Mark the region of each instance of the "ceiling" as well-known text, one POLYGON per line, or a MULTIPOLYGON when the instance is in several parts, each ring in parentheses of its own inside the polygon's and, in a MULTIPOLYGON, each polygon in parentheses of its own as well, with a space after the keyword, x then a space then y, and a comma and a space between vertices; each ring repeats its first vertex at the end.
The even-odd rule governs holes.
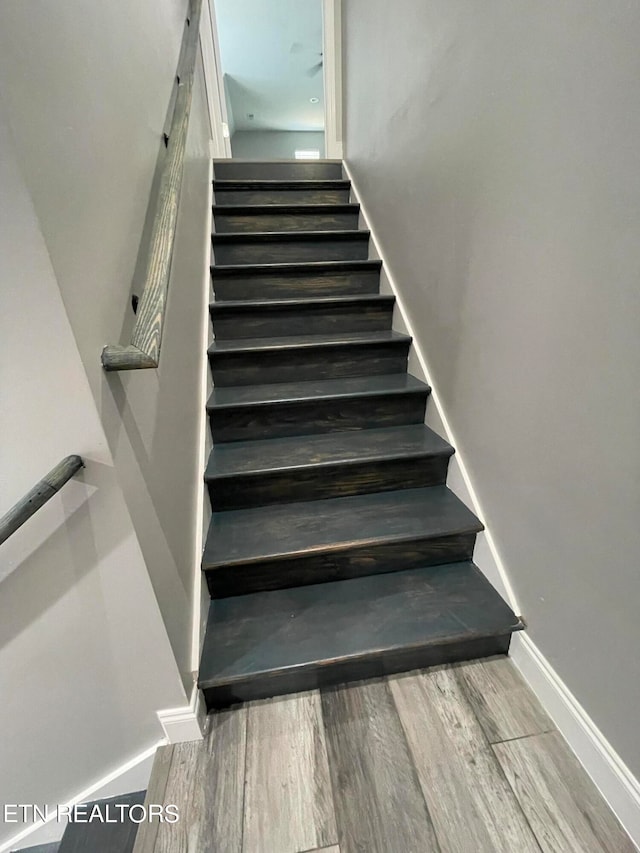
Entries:
POLYGON ((321 70, 310 78, 309 71, 322 60, 322 0, 214 0, 222 69, 224 75, 228 109, 234 114, 230 122, 237 130, 276 130, 315 131, 324 130, 323 75, 321 70), (318 98, 318 104, 310 104, 310 98, 318 98))

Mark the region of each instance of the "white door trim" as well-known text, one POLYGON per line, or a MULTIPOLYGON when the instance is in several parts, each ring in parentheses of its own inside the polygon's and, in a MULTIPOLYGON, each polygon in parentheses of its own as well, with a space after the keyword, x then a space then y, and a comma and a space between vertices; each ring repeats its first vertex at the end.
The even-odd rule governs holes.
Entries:
MULTIPOLYGON (((95 800, 108 798, 147 788, 151 773, 156 750, 165 744, 164 739, 136 755, 99 780, 95 781, 60 806, 65 808, 95 800)), ((45 821, 40 820, 25 826, 15 835, 0 845, 0 853, 7 853, 18 847, 22 848, 28 837, 28 846, 43 845, 60 841, 67 825, 67 820, 63 817, 58 822, 56 809, 51 807, 45 821)))
POLYGON ((231 149, 228 127, 226 104, 224 97, 223 79, 219 57, 220 56, 215 19, 214 0, 204 0, 201 22, 200 41, 205 79, 205 83, 209 112, 211 139, 211 155, 215 158, 231 158, 231 149))
POLYGON ((342 61, 341 0, 323 0, 323 62, 325 117, 325 156, 329 159, 342 159, 343 155, 342 130, 342 61))

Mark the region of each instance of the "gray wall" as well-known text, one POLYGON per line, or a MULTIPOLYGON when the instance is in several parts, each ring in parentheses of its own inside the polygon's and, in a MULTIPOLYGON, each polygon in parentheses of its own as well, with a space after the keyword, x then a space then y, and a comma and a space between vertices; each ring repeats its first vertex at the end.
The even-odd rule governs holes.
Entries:
POLYGON ((638 624, 640 529, 640 398, 636 389, 640 368, 640 86, 640 6, 620 0, 487 0, 481 3, 468 0, 344 0, 346 157, 411 317, 437 387, 535 643, 635 774, 640 776, 638 624))
MULTIPOLYGON (((0 548, 0 803, 62 803, 158 742, 162 734, 155 711, 185 704, 185 694, 113 462, 66 313, 50 258, 0 110, 0 384, 0 515, 4 512, 64 456, 81 453, 87 467, 0 548)), ((0 823, 0 845, 20 830, 19 825, 0 823)), ((51 824, 54 838, 64 827, 51 824)))
POLYGON ((236 131, 236 127, 235 118, 233 110, 233 104, 230 91, 230 79, 228 74, 223 74, 223 90, 227 116, 227 122, 231 139, 236 131))
MULTIPOLYGON (((147 0, 92 4, 71 0, 61 5, 24 0, 4 0, 0 6, 0 93, 21 170, 35 210, 130 515, 132 519, 186 689, 192 687, 191 614, 196 564, 196 489, 198 485, 198 439, 201 414, 201 320, 205 297, 204 278, 209 239, 206 233, 208 146, 209 134, 201 68, 196 85, 180 219, 160 370, 105 375, 100 364, 100 350, 105 343, 127 343, 133 322, 129 295, 140 290, 143 255, 139 253, 152 185, 164 148, 161 141, 173 85, 187 8, 187 0, 147 0)), ((25 332, 40 333, 24 315, 25 332)))
POLYGON ((299 132, 289 131, 236 131, 231 140, 232 156, 241 159, 283 159, 294 158, 295 150, 319 150, 321 159, 325 156, 324 132, 303 131, 299 132))

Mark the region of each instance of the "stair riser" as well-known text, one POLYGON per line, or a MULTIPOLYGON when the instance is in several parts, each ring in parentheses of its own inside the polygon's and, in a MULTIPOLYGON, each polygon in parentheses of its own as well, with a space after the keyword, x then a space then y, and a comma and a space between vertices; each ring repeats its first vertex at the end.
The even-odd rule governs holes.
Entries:
POLYGON ((350 212, 314 214, 307 213, 289 214, 231 215, 216 213, 214 217, 216 233, 243 233, 276 231, 276 232, 352 230, 357 230, 359 217, 357 212, 350 212))
POLYGON ((286 471, 267 475, 237 476, 210 481, 208 485, 213 510, 241 509, 279 503, 315 500, 385 491, 415 488, 444 484, 446 480, 449 456, 432 456, 421 458, 382 460, 353 464, 344 464, 286 471))
POLYGON ((401 373, 406 371, 409 347, 409 342, 400 341, 382 344, 336 347, 301 348, 294 350, 281 350, 229 353, 216 353, 209 356, 215 384, 219 387, 276 383, 401 373))
POLYGON ((208 711, 223 708, 238 702, 261 699, 322 688, 362 679, 377 678, 412 670, 499 655, 506 655, 509 649, 511 634, 446 643, 436 647, 432 644, 385 650, 363 657, 338 661, 332 661, 328 664, 287 669, 273 673, 267 673, 236 680, 232 683, 205 688, 203 692, 208 711))
POLYGON ((212 308, 213 325, 216 339, 221 340, 268 337, 276 337, 300 334, 332 334, 346 332, 388 330, 392 327, 393 302, 379 304, 340 306, 300 306, 282 307, 274 310, 266 309, 254 309, 220 310, 219 306, 212 308))
POLYGON ((350 203, 350 189, 225 189, 218 189, 214 188, 214 200, 217 205, 232 204, 338 204, 350 203))
POLYGON ((225 243, 214 237, 213 250, 216 264, 255 264, 304 262, 366 260, 368 256, 368 238, 335 239, 283 240, 254 241, 248 234, 246 239, 225 243))
POLYGON ((222 273, 213 273, 212 280, 216 301, 233 300, 324 297, 379 293, 379 270, 358 272, 309 274, 297 272, 282 274, 229 275, 222 273))
POLYGON ((210 426, 214 442, 223 442, 274 438, 319 433, 323 434, 348 430, 357 430, 375 427, 396 426, 424 423, 427 393, 386 395, 363 398, 344 398, 296 403, 275 403, 262 406, 248 406, 210 411, 210 426))
POLYGON ((205 571, 211 598, 221 598, 268 590, 285 588, 365 576, 471 559, 476 537, 476 533, 461 533, 447 536, 398 542, 387 542, 307 555, 285 560, 263 560, 254 564, 225 566, 205 571))
POLYGON ((214 179, 219 180, 320 180, 343 179, 341 162, 305 161, 277 161, 265 162, 234 160, 214 161, 214 179))

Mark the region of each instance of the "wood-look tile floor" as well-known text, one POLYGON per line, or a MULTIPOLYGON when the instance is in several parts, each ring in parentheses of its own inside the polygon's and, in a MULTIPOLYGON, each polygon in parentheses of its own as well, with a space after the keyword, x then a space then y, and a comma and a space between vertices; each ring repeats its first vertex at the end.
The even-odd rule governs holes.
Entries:
POLYGON ((210 716, 205 741, 162 748, 157 755, 147 801, 177 804, 182 818, 178 824, 153 824, 142 827, 134 853, 431 853, 527 853, 539 850, 548 853, 632 853, 635 849, 608 807, 509 660, 501 657, 252 703, 210 716))

